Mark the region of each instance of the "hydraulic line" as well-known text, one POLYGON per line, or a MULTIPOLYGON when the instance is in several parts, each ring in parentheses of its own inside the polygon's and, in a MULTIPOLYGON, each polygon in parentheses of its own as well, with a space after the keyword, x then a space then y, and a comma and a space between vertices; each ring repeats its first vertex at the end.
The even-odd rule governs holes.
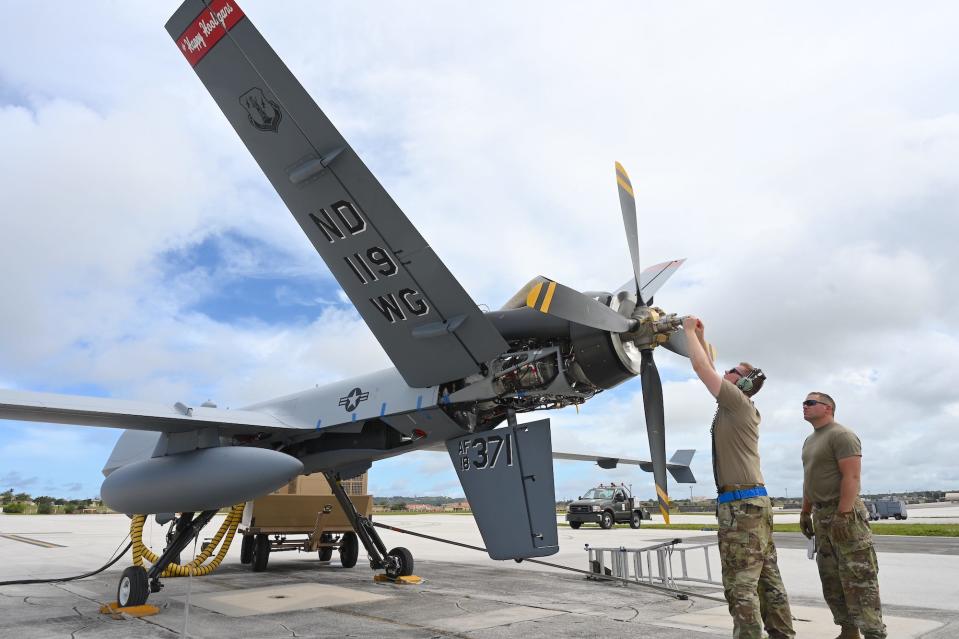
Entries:
MULTIPOLYGON (((231 509, 223 523, 212 539, 195 559, 186 565, 171 563, 161 573, 160 577, 203 576, 212 573, 224 559, 233 539, 243 514, 244 504, 238 504, 231 509), (209 563, 205 564, 219 544, 220 548, 215 557, 209 563)), ((154 565, 160 558, 142 543, 142 532, 146 517, 145 515, 136 515, 131 522, 131 536, 133 548, 133 565, 142 566, 144 559, 154 565)))
MULTIPOLYGON (((0 582, 0 586, 15 585, 23 585, 47 583, 55 583, 72 581, 86 578, 98 574, 111 566, 121 559, 132 546, 132 540, 119 554, 116 554, 119 546, 114 551, 115 556, 104 565, 96 570, 90 572, 75 576, 60 578, 31 579, 4 581, 0 582)), ((122 545, 129 535, 119 544, 122 545)))
MULTIPOLYGON (((637 585, 677 599, 685 600, 691 597, 727 604, 726 599, 711 596, 689 591, 679 590, 631 580, 626 578, 600 574, 589 571, 535 559, 515 560, 518 561, 528 562, 583 574, 591 578, 613 581, 619 581, 633 585, 637 585)), ((378 522, 371 522, 373 526, 397 532, 478 551, 487 552, 484 548, 412 531, 391 526, 378 522)))

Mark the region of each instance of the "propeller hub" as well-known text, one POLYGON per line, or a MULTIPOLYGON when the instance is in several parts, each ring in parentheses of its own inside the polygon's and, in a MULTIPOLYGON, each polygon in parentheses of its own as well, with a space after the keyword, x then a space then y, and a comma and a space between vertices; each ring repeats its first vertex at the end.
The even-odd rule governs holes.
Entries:
POLYGON ((622 337, 633 342, 639 350, 652 349, 668 341, 669 335, 681 325, 681 319, 674 313, 668 314, 658 307, 637 306, 632 312, 631 317, 636 323, 634 328, 622 337))

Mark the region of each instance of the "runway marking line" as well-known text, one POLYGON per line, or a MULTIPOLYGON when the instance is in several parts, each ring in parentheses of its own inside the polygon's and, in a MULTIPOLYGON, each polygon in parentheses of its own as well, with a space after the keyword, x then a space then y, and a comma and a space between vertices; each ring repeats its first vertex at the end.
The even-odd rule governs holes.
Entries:
POLYGON ((0 538, 4 538, 45 548, 62 548, 66 546, 43 541, 8 533, 0 533, 0 538))

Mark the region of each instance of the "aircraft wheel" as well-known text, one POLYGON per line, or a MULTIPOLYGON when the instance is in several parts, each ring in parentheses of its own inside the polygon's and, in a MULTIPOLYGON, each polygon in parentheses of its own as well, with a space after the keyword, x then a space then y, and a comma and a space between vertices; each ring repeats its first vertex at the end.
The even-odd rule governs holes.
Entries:
POLYGON ((253 557, 253 547, 254 539, 252 535, 243 535, 241 542, 240 555, 240 560, 241 564, 251 564, 253 557))
POLYGON ((640 513, 634 511, 631 516, 630 521, 630 527, 633 529, 639 529, 641 526, 641 521, 642 521, 640 513))
POLYGON ((390 578, 394 579, 400 576, 408 576, 413 574, 413 557, 410 551, 403 547, 398 547, 391 550, 387 555, 387 560, 386 573, 390 578))
POLYGON ((582 526, 582 522, 576 521, 571 521, 570 520, 569 525, 572 529, 578 529, 582 526))
POLYGON ((344 568, 352 568, 356 565, 358 557, 358 540, 355 532, 346 532, 343 536, 339 550, 341 563, 344 568))
POLYGON ((603 529, 609 529, 613 527, 614 523, 614 519, 613 514, 609 511, 604 511, 601 518, 600 527, 603 529))
POLYGON ((268 564, 271 547, 269 536, 265 534, 257 534, 255 538, 253 546, 252 563, 252 570, 255 572, 265 571, 268 564))
POLYGON ((125 569, 122 574, 118 585, 117 594, 117 601, 120 607, 125 607, 143 605, 146 601, 149 595, 149 587, 147 573, 143 567, 139 566, 130 566, 125 569))
MULTIPOLYGON (((320 561, 328 562, 332 558, 333 548, 331 547, 322 547, 318 549, 318 556, 320 561)), ((320 539, 321 543, 331 543, 333 540, 333 536, 328 533, 322 533, 320 539)))

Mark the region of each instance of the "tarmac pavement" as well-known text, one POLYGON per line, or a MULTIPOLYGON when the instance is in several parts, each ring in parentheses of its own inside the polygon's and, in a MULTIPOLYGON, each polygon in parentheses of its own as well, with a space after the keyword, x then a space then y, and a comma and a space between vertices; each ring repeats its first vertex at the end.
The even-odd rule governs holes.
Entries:
MULTIPOLYGON (((336 561, 320 563, 314 554, 274 553, 267 572, 253 573, 238 562, 239 544, 235 543, 222 567, 209 577, 164 579, 165 588, 147 602, 162 608, 159 616, 115 619, 98 613, 99 604, 114 600, 117 581, 127 558, 95 577, 68 583, 0 587, 0 637, 215 637, 499 637, 577 637, 620 634, 668 638, 731 635, 731 624, 723 604, 699 599, 679 600, 640 588, 586 580, 582 575, 528 563, 494 562, 484 554, 381 529, 387 547, 404 546, 412 550, 422 585, 374 584, 362 554, 357 567, 344 570, 336 561)), ((0 555, 0 580, 73 575, 101 566, 128 532, 129 521, 121 515, 55 516, 0 516, 0 536, 0 555)), ((930 553, 930 548, 917 545, 918 553, 879 551, 881 590, 890 637, 959 637, 959 555, 930 553)), ((833 638, 837 634, 821 596, 814 563, 806 559, 805 549, 792 549, 781 543, 780 562, 800 637, 833 638)), ((561 551, 546 561, 586 569, 585 544, 608 547, 641 547, 669 537, 669 531, 584 528, 577 531, 559 528, 561 551)), ((376 521, 474 545, 483 545, 472 517, 460 515, 421 515, 417 516, 376 516, 376 521)), ((148 524, 143 539, 156 550, 163 546, 163 529, 148 524)), ((677 535, 694 544, 715 541, 715 533, 678 531, 677 535)), ((722 597, 721 589, 701 587, 700 592, 722 597)), ((690 571, 705 568, 691 558, 702 550, 691 552, 690 571)), ((211 525, 202 535, 208 537, 216 530, 211 525)), ((718 561, 713 555, 713 570, 718 572, 718 561)))

